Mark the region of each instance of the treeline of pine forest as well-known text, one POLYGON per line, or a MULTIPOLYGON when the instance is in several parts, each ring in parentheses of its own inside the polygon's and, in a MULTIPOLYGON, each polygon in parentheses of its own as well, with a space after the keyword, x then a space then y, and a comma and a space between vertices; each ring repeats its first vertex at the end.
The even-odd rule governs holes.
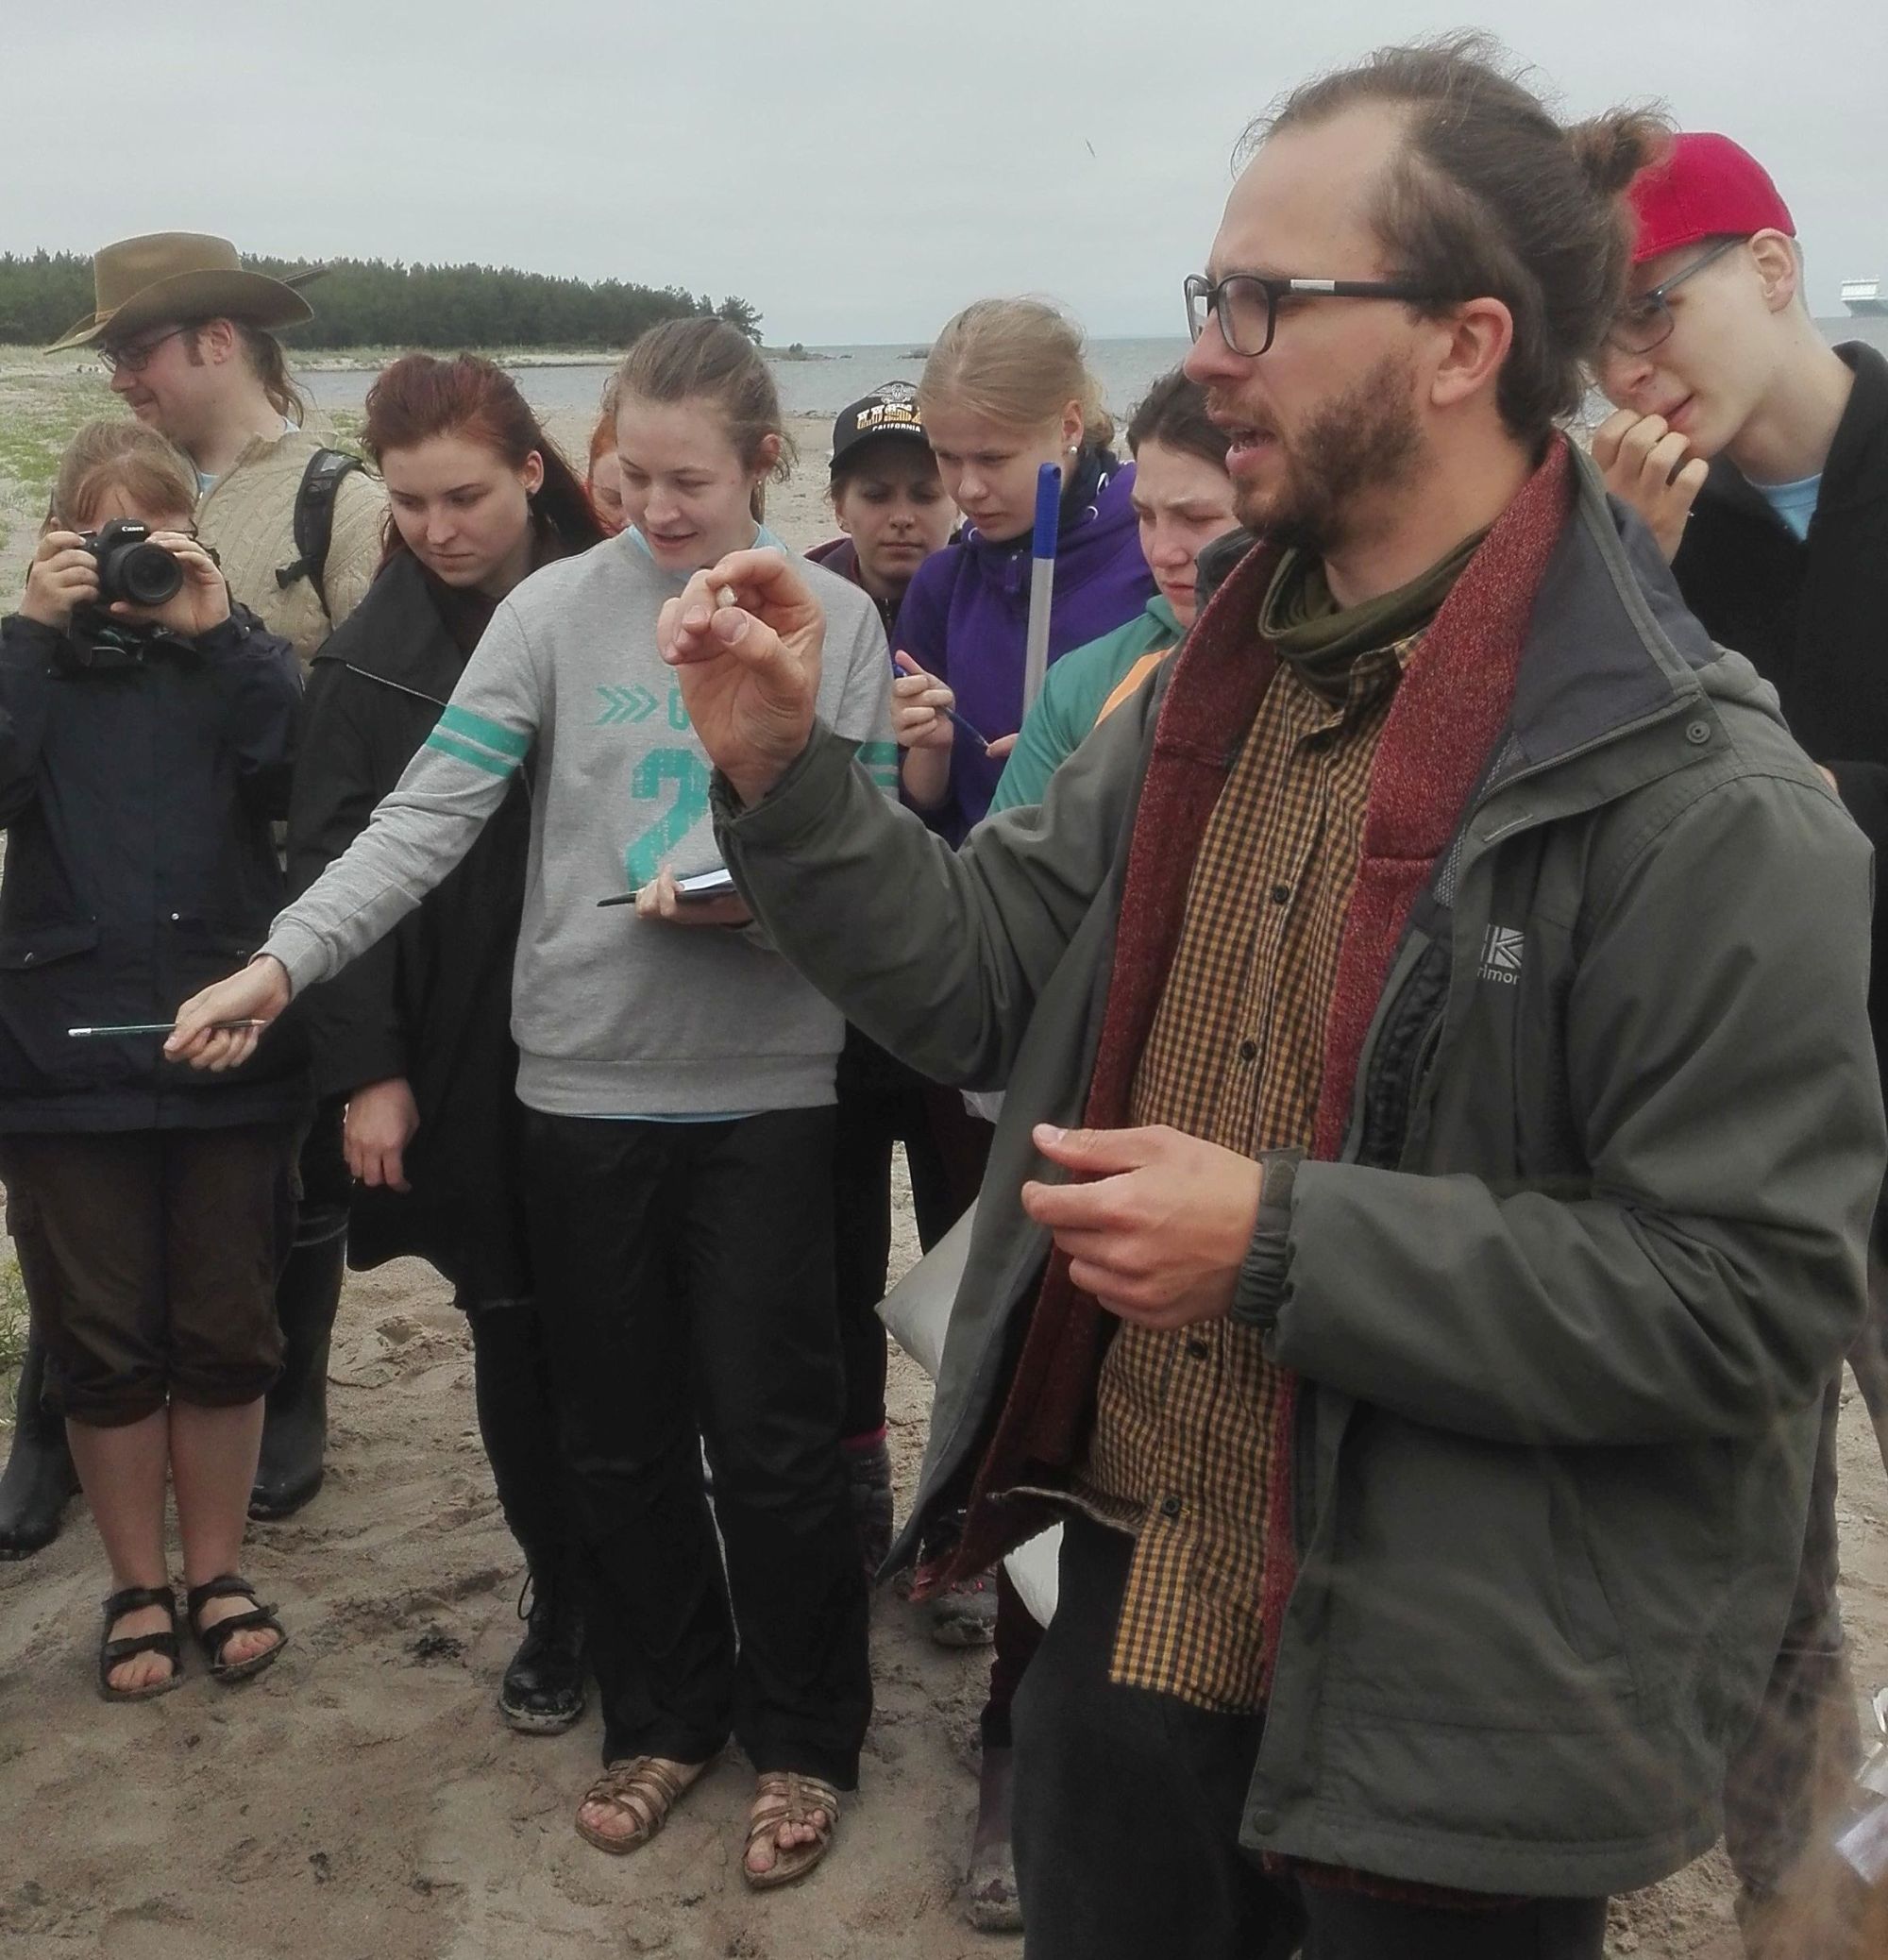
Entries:
MULTIPOLYGON (((345 259, 332 261, 306 291, 316 316, 282 336, 294 347, 395 346, 448 349, 483 346, 621 349, 649 327, 676 317, 717 315, 759 342, 761 315, 749 302, 732 295, 716 303, 708 296, 614 279, 594 282, 483 265, 430 265, 345 259)), ((92 260, 83 254, 42 252, 0 255, 0 344, 43 346, 93 310, 92 260)), ((308 262, 244 256, 244 265, 278 278, 310 270, 308 262)))

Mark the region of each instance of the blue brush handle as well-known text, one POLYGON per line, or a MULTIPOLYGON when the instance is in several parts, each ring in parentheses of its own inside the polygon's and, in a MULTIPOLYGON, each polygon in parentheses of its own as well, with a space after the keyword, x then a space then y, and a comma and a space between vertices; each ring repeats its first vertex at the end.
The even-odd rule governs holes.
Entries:
POLYGON ((1038 560, 1055 558, 1063 482, 1059 465, 1049 463, 1040 466, 1037 489, 1032 549, 1032 557, 1038 560))

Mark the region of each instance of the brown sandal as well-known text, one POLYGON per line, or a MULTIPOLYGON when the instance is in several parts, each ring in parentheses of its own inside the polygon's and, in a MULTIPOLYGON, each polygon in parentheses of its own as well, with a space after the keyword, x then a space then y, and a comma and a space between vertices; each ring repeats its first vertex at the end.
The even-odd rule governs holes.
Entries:
POLYGON ((840 1811, 839 1794, 824 1781, 795 1772, 767 1772, 758 1778, 755 1808, 750 1817, 742 1868, 750 1889, 771 1889, 797 1882, 810 1872, 831 1849, 840 1811), (775 1863, 767 1871, 756 1872, 747 1864, 747 1855, 763 1837, 774 1837, 783 1823, 807 1826, 814 1812, 823 1812, 826 1819, 812 1842, 789 1848, 774 1843, 775 1863))
POLYGON ((660 1833, 678 1799, 700 1779, 710 1765, 692 1766, 692 1772, 683 1777, 666 1761, 646 1755, 611 1763, 580 1800, 576 1823, 577 1833, 594 1847, 613 1854, 626 1854, 643 1847, 660 1833), (610 1835, 584 1822, 581 1812, 586 1804, 609 1802, 636 1825, 632 1835, 610 1835))

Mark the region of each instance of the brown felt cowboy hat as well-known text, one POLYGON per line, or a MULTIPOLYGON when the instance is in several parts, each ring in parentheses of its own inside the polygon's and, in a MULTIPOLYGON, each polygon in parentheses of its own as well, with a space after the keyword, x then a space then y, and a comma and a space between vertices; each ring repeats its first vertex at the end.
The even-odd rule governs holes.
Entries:
POLYGON ((156 324, 229 317, 264 329, 281 329, 311 318, 313 311, 295 289, 320 274, 321 267, 279 279, 244 268, 232 242, 206 234, 165 232, 127 239, 103 247, 93 257, 95 310, 44 350, 48 352, 126 338, 141 329, 156 324))

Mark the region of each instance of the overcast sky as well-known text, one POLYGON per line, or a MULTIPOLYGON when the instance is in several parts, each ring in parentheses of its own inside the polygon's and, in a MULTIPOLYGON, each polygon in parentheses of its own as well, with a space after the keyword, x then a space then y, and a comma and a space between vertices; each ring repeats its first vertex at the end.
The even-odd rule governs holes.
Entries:
MULTIPOLYGON (((957 307, 983 294, 1037 292, 1065 302, 1097 336, 1181 331, 1180 279, 1205 262, 1240 127, 1280 90, 1380 42, 1465 24, 1456 8, 1376 0, 1000 0, 914 6, 853 0, 256 0, 231 8, 139 0, 60 8, 8 0, 0 248, 76 248, 155 228, 219 231, 248 251, 490 262, 745 296, 762 309, 769 342, 926 341, 957 307)), ((1832 314, 1841 279, 1888 274, 1888 7, 1879 0, 1590 0, 1553 8, 1486 0, 1481 17, 1578 114, 1625 99, 1663 98, 1683 126, 1730 132, 1767 163, 1792 207, 1808 255, 1813 311, 1832 314)))

